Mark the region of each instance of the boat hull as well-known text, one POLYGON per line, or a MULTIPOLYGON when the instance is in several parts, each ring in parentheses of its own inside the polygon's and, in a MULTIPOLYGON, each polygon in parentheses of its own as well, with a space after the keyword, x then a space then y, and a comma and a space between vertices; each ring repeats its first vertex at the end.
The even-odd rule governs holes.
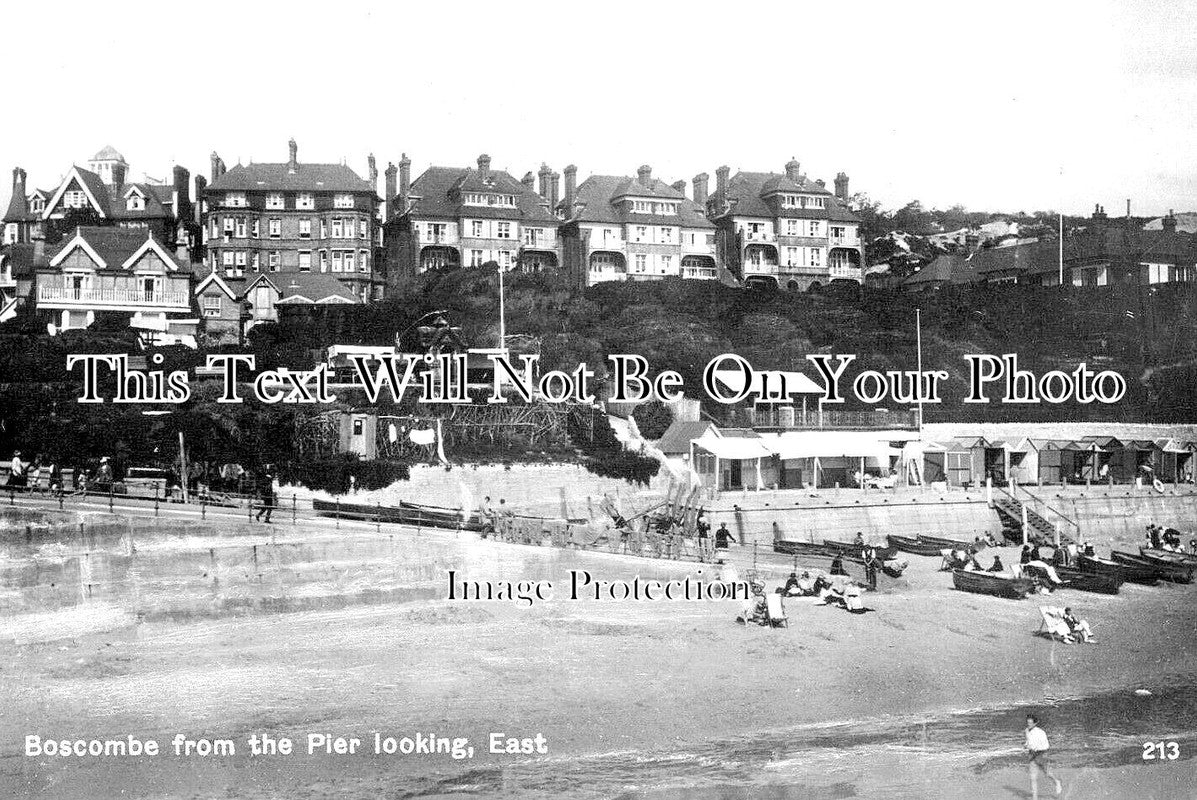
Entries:
POLYGON ((1013 578, 990 573, 985 573, 962 570, 953 570, 953 582, 956 589, 967 592, 1011 599, 1023 599, 1035 589, 1033 581, 1023 578, 1013 578))
POLYGON ((949 548, 917 539, 890 534, 887 537, 890 547, 901 552, 921 556, 937 557, 941 556, 943 550, 949 548))
POLYGON ((1159 582, 1160 576, 1154 569, 1137 567, 1127 564, 1121 564, 1115 561, 1080 555, 1078 559, 1078 564, 1081 571, 1086 573, 1104 575, 1120 578, 1125 581, 1145 585, 1153 585, 1159 582))
POLYGON ((1112 559, 1117 563, 1152 571, 1161 579, 1179 583, 1190 583, 1193 578, 1193 568, 1183 565, 1118 551, 1112 551, 1112 559))

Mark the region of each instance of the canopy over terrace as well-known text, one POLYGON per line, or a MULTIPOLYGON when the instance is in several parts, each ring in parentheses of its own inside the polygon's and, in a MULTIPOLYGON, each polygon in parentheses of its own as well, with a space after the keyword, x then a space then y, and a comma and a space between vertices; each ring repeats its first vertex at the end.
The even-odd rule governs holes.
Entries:
POLYGON ((762 441, 761 436, 752 431, 724 430, 713 428, 691 443, 691 465, 705 485, 718 491, 750 488, 759 490, 765 488, 767 477, 775 477, 775 471, 766 469, 771 465, 773 453, 762 441))
POLYGON ((784 487, 804 487, 817 488, 834 485, 849 486, 860 485, 856 475, 874 474, 888 475, 901 457, 902 449, 891 446, 889 439, 880 439, 876 432, 849 431, 791 431, 761 435, 762 439, 778 460, 779 484, 784 487))

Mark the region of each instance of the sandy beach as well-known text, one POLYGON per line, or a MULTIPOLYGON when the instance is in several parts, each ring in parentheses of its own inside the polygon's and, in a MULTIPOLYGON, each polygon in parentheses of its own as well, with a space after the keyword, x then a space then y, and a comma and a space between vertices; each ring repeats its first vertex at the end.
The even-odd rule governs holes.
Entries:
MULTIPOLYGON (((1018 602, 956 592, 935 559, 914 556, 904 578, 865 598, 872 612, 858 616, 800 599, 788 602, 789 629, 736 626, 737 603, 571 601, 560 599, 527 607, 506 602, 444 601, 443 565, 452 564, 474 578, 565 582, 570 569, 585 569, 602 578, 679 577, 700 566, 500 543, 444 533, 404 542, 401 555, 381 550, 368 532, 344 532, 357 543, 304 580, 266 578, 259 602, 231 611, 220 599, 238 590, 229 580, 218 592, 179 606, 192 578, 142 576, 141 603, 173 607, 170 613, 131 613, 127 598, 98 599, 52 612, 12 614, 0 622, 0 783, 7 797, 130 797, 387 797, 475 796, 538 797, 848 797, 916 786, 918 797, 1017 797, 1027 786, 1018 713, 1004 729, 976 731, 967 757, 917 743, 919 727, 951 713, 1042 706, 1050 728, 1054 702, 1143 686, 1194 686, 1197 619, 1193 586, 1125 586, 1118 597, 1072 592, 1018 602), (23 737, 155 737, 166 745, 175 734, 243 741, 254 732, 303 739, 312 731, 337 736, 409 735, 416 731, 469 738, 479 752, 468 761, 439 756, 307 755, 139 758, 30 758, 22 753, 23 737), (1058 645, 1036 636, 1040 605, 1071 605, 1095 627, 1100 645, 1058 645), (789 751, 822 725, 854 756, 813 764, 789 751), (270 597, 347 593, 356 593, 345 606, 273 614, 270 597), (482 751, 495 731, 519 738, 545 735, 547 755, 492 755, 482 751), (745 747, 752 778, 727 774, 715 754, 745 747), (395 602, 392 582, 416 592, 409 602, 395 602), (884 740, 855 739, 861 730, 889 731, 884 740), (382 602, 363 601, 362 586, 381 591, 382 602)), ((1135 797, 1185 797, 1194 774, 1191 744, 1176 763, 1089 765, 1084 753, 1059 740, 1061 772, 1075 797, 1122 797, 1121 787, 1137 786, 1135 797)), ((170 535, 143 543, 144 553, 171 550, 170 535)), ((278 541, 327 533, 301 527, 278 541)), ((768 571, 780 577, 785 563, 776 559, 768 571)), ((1152 739, 1193 733, 1160 730, 1152 739)), ((1013 548, 1004 548, 1003 562, 1018 560, 1013 548)), ((216 541, 234 534, 212 529, 216 541)))

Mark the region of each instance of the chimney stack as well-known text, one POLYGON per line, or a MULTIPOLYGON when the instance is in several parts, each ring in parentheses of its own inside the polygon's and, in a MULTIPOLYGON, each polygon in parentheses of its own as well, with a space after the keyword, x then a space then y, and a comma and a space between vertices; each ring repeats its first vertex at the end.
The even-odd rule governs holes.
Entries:
POLYGON ((560 201, 560 182, 561 174, 554 171, 551 175, 551 187, 550 208, 555 209, 560 201))
POLYGON ((573 163, 564 168, 565 183, 564 188, 564 205, 568 208, 572 208, 576 194, 576 185, 577 167, 573 163))
POLYGON ((201 175, 197 175, 194 180, 195 189, 194 220, 196 224, 202 225, 203 221, 203 210, 205 199, 204 197, 208 181, 201 175))
POLYGON ((535 175, 529 170, 522 179, 521 183, 527 191, 535 193, 535 175))
POLYGON ((716 173, 717 181, 716 190, 720 197, 721 203, 725 198, 729 182, 730 168, 724 165, 717 168, 716 173))
POLYGON ((550 184, 552 176, 552 170, 543 162, 538 172, 539 184, 539 194, 544 198, 551 201, 551 188, 550 184))
POLYGON ((12 184, 12 192, 13 196, 25 197, 25 188, 27 175, 26 171, 19 167, 14 167, 12 174, 13 175, 12 184))
POLYGON ((1174 211, 1170 209, 1167 215, 1163 219, 1163 229, 1165 233, 1174 234, 1176 233, 1177 225, 1177 220, 1175 216, 1174 211))
POLYGON ((398 170, 394 163, 389 162, 384 174, 384 186, 386 209, 386 217, 391 218, 397 215, 394 212, 396 207, 397 185, 397 178, 398 170))
POLYGON ((670 186, 684 196, 686 188, 686 182, 683 180, 677 180, 670 186))
POLYGON ((840 171, 835 178, 835 196, 841 200, 847 201, 849 197, 849 179, 845 172, 840 171))
POLYGON ((489 179, 491 159, 488 154, 481 154, 477 160, 477 164, 481 179, 485 181, 489 179))
POLYGON ((825 180, 821 179, 817 179, 815 182, 816 186, 821 189, 825 189, 826 185, 825 180))
POLYGON ((694 175, 693 182, 693 196, 694 202, 705 208, 708 196, 708 187, 709 175, 705 172, 694 175))
POLYGON ((191 209, 191 201, 189 192, 190 186, 190 172, 185 168, 176 164, 173 168, 173 189, 174 213, 176 220, 181 222, 186 218, 192 216, 191 209))
POLYGON ((800 181, 800 164, 793 156, 790 161, 786 163, 785 168, 786 177, 792 182, 797 183, 800 181))
POLYGON ((651 186, 652 178, 652 170, 650 165, 641 165, 637 171, 639 185, 647 187, 651 186))
POLYGON ((374 154, 371 152, 368 156, 368 179, 373 192, 377 194, 378 171, 374 154))
POLYGON ((1095 231, 1100 232, 1104 232, 1107 226, 1108 221, 1108 217, 1104 209, 1100 204, 1096 204, 1091 219, 1091 224, 1095 231))
POLYGON ((293 137, 288 142, 289 152, 288 171, 290 174, 294 174, 298 172, 297 149, 297 144, 293 137))
POLYGON ((226 171, 225 165, 223 161, 214 150, 210 157, 211 164, 210 177, 210 182, 215 183, 226 171))
POLYGON ((399 163, 399 192, 405 211, 411 185, 411 160, 407 157, 405 153, 401 153, 401 159, 399 163))

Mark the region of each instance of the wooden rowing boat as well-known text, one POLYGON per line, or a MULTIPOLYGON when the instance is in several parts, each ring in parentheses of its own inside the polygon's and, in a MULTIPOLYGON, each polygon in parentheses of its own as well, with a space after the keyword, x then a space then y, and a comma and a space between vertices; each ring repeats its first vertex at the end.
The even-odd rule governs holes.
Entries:
POLYGON ((1141 547, 1140 554, 1144 557, 1149 558, 1153 558, 1172 563, 1197 567, 1197 556, 1186 553, 1161 549, 1141 547))
POLYGON ((978 553, 988 545, 985 541, 976 542, 972 542, 919 534, 918 541, 944 549, 965 550, 972 548, 978 553))
POLYGON ((1077 559, 1080 570, 1086 573, 1104 575, 1143 585, 1153 585, 1159 582, 1160 576, 1154 569, 1137 567, 1129 564, 1121 564, 1113 560, 1080 554, 1077 559))
POLYGON ((1064 582, 1061 588, 1066 588, 1112 595, 1118 594, 1123 581, 1121 575, 1104 574, 1085 572, 1079 569, 1064 567, 1056 567, 1056 572, 1064 582))
POLYGON ((979 572, 957 569, 953 571, 953 582, 956 589, 963 591, 1012 599, 1023 599, 1034 590, 1034 583, 1031 579, 1011 577, 1000 573, 979 572))
POLYGON ((863 547, 855 543, 830 540, 824 540, 823 544, 834 552, 842 552, 845 558, 863 561, 862 549, 872 548, 876 551, 877 557, 883 560, 892 560, 896 555, 896 548, 885 546, 879 546, 866 543, 863 547))
POLYGON ((930 543, 920 538, 913 538, 892 534, 888 534, 887 539, 891 548, 906 553, 923 556, 941 556, 942 550, 950 548, 933 543, 930 543))
POLYGON ((1190 583, 1193 578, 1194 567, 1173 563, 1155 558, 1118 551, 1113 551, 1111 557, 1117 563, 1148 570, 1155 572, 1160 579, 1180 583, 1190 583))
POLYGON ((823 543, 807 542, 799 540, 775 539, 774 544, 774 552, 792 555, 799 555, 833 557, 837 553, 834 549, 826 547, 823 543))
POLYGON ((376 520, 384 523, 478 531, 483 530, 485 525, 476 513, 471 513, 463 520, 462 511, 402 502, 398 507, 313 499, 313 509, 319 516, 368 521, 372 522, 376 520))

